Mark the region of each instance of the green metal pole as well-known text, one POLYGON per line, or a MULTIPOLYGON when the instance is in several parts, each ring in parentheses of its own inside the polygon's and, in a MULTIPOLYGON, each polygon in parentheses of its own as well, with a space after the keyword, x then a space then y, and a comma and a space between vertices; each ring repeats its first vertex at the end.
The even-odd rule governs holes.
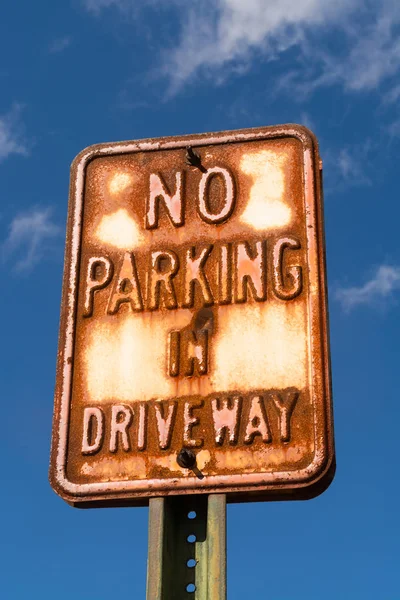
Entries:
POLYGON ((188 495, 183 496, 151 499, 149 510, 149 539, 147 581, 147 600, 226 600, 226 496, 222 494, 192 496, 188 495))

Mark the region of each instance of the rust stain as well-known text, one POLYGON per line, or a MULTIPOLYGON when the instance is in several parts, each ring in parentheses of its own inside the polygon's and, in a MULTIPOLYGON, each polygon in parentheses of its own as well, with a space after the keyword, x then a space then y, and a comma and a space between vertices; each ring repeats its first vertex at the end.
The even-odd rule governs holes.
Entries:
POLYGON ((82 465, 81 470, 82 475, 91 476, 99 473, 104 480, 123 479, 128 480, 133 477, 138 478, 145 478, 147 473, 147 468, 145 459, 140 454, 132 457, 126 458, 122 461, 116 461, 112 458, 102 458, 96 461, 86 462, 82 465))
POLYGON ((294 125, 233 132, 95 146, 83 152, 73 164, 53 433, 51 479, 53 487, 67 501, 78 504, 86 501, 137 502, 155 495, 220 492, 235 500, 246 499, 248 491, 262 499, 316 494, 329 483, 334 468, 320 170, 317 141, 306 129, 294 125), (181 468, 176 459, 182 448, 192 449, 196 460, 195 468, 181 468), (188 164, 187 146, 192 147, 197 166, 188 164))
POLYGON ((244 473, 249 472, 266 472, 275 469, 283 463, 288 462, 296 464, 301 462, 306 454, 311 450, 306 446, 301 445, 296 447, 282 448, 277 449, 273 448, 267 448, 255 451, 238 449, 231 452, 222 453, 216 458, 219 469, 228 471, 239 470, 244 473))

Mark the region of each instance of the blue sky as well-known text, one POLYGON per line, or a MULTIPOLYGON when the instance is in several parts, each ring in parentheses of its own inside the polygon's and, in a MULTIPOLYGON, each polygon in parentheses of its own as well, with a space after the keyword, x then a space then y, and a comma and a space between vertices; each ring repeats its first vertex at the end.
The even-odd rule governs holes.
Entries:
POLYGON ((2 284, 2 319, 1 376, 2 430, 0 440, 3 460, 0 551, 1 597, 10 600, 30 598, 51 599, 105 600, 111 597, 144 598, 147 543, 147 508, 74 511, 53 493, 47 480, 70 162, 81 149, 93 143, 293 122, 307 125, 318 135, 324 166, 325 204, 337 466, 335 481, 323 495, 311 501, 230 505, 228 513, 228 565, 229 599, 248 597, 284 599, 400 599, 398 584, 398 426, 399 298, 400 286, 398 160, 400 148, 400 6, 397 0, 279 0, 216 0, 190 3, 186 0, 70 0, 63 2, 18 0, 0 8, 0 244, 2 284))

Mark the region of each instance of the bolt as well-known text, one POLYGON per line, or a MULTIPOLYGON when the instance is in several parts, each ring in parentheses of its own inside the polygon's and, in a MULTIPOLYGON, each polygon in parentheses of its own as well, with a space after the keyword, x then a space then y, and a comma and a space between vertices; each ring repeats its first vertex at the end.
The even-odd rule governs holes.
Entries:
POLYGON ((206 172, 206 169, 202 166, 201 161, 201 157, 197 152, 196 153, 190 145, 186 149, 186 163, 190 166, 195 167, 199 169, 203 172, 206 172))
POLYGON ((178 454, 177 457, 177 462, 180 467, 190 469, 194 467, 196 463, 196 456, 192 450, 182 448, 178 454))

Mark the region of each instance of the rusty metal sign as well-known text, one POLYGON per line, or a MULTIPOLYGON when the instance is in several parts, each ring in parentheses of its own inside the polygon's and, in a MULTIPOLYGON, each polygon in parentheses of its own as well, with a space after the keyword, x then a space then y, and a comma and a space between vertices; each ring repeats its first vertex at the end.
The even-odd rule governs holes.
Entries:
POLYGON ((149 497, 188 493, 226 492, 229 500, 296 498, 315 495, 326 487, 333 476, 334 464, 321 189, 321 166, 316 138, 302 126, 289 125, 231 132, 98 145, 83 150, 72 166, 50 477, 54 490, 70 503, 145 504, 149 497))

